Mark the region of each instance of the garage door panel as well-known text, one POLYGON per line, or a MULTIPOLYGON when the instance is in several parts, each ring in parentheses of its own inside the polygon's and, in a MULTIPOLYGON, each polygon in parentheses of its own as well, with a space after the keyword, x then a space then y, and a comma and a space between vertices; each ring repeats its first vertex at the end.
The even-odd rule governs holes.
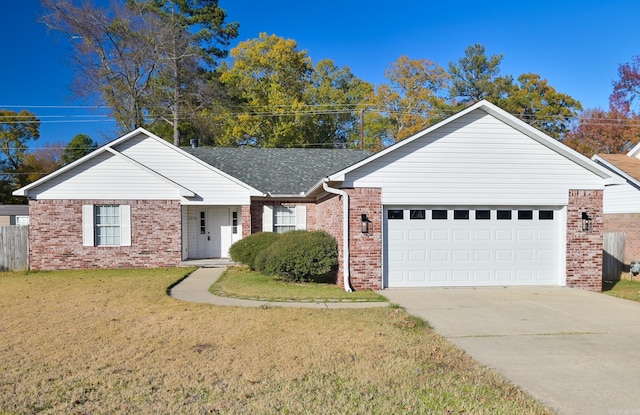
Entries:
POLYGON ((477 217, 473 208, 461 207, 438 208, 422 207, 385 207, 385 285, 390 287, 441 286, 558 284, 559 254, 560 249, 559 212, 554 212, 551 220, 539 220, 538 209, 552 210, 548 208, 532 208, 524 212, 508 208, 484 208, 477 217), (387 218, 386 212, 391 209, 395 210, 394 215, 397 219, 387 218), (498 220, 496 210, 500 210, 504 220, 498 220), (421 215, 412 215, 410 211, 419 211, 421 215), (397 210, 403 210, 403 214, 399 216, 397 210), (488 219, 487 210, 491 213, 488 219))

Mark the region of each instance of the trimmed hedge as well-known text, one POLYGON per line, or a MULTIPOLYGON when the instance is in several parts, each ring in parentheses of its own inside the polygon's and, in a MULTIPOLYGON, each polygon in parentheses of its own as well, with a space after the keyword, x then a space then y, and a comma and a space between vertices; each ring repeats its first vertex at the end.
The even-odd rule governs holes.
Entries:
POLYGON ((232 261, 248 265, 252 270, 256 270, 255 263, 256 256, 279 239, 281 235, 273 232, 259 232, 246 237, 233 244, 230 248, 229 253, 232 261))
POLYGON ((338 264, 338 246, 335 238, 323 231, 290 231, 280 235, 279 239, 257 255, 254 263, 258 271, 268 275, 276 275, 288 281, 302 281, 332 272, 338 264))

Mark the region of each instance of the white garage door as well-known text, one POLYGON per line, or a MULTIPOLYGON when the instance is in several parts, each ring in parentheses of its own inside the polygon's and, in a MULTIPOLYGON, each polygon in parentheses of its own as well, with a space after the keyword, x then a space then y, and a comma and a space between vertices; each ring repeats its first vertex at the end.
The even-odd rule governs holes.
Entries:
POLYGON ((560 210, 552 208, 479 208, 457 207, 452 208, 432 207, 397 207, 389 206, 384 209, 385 221, 385 287, 467 286, 526 285, 559 285, 560 238, 559 234, 560 210))

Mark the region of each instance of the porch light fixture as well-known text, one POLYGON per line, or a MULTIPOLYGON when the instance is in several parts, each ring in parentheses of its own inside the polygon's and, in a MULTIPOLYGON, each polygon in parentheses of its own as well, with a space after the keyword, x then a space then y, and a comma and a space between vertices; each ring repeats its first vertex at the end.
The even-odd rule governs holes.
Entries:
POLYGON ((582 211, 582 230, 585 232, 590 233, 592 230, 592 218, 588 215, 586 211, 582 211))
POLYGON ((365 234, 368 234, 369 232, 369 224, 372 223, 371 220, 369 220, 366 214, 361 214, 361 232, 365 234))

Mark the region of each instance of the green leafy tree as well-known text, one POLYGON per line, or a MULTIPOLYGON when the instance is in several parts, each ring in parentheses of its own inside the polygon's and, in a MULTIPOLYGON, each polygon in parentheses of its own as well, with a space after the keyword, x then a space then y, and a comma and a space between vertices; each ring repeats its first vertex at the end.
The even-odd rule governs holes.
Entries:
POLYGON ((68 143, 63 152, 61 158, 61 163, 64 165, 68 164, 90 153, 98 148, 98 143, 93 140, 89 135, 83 134, 78 134, 68 143))
POLYGON ((502 54, 487 56, 485 46, 477 44, 466 47, 465 52, 465 56, 459 59, 456 63, 450 61, 448 73, 451 79, 449 95, 462 104, 472 104, 485 99, 490 101, 494 101, 498 98, 504 95, 505 91, 509 89, 510 81, 510 77, 500 77, 500 66, 503 56, 502 54))
POLYGON ((571 130, 572 124, 582 109, 581 103, 568 95, 557 91, 537 74, 530 73, 520 75, 514 88, 498 105, 507 111, 519 117, 524 121, 544 132, 553 138, 560 139, 571 130))
POLYGON ((0 188, 2 192, 0 195, 0 203, 27 203, 23 198, 16 198, 11 195, 12 191, 27 184, 28 179, 25 170, 25 158, 27 153, 29 142, 39 139, 39 132, 40 122, 34 114, 26 110, 17 112, 0 108, 0 188))
POLYGON ((347 67, 338 68, 332 60, 326 59, 318 62, 315 66, 311 76, 310 82, 304 94, 305 100, 310 107, 309 113, 305 120, 304 133, 311 145, 329 147, 344 147, 348 142, 352 142, 358 139, 359 121, 359 105, 365 97, 373 93, 373 86, 356 77, 347 67))
POLYGON ((444 69, 434 62, 424 59, 411 59, 406 56, 401 56, 398 60, 390 65, 385 72, 385 77, 388 81, 377 88, 376 92, 367 99, 368 111, 365 123, 366 127, 366 147, 378 150, 385 146, 408 137, 418 132, 443 118, 443 110, 449 107, 446 93, 449 77, 444 69))
POLYGON ((311 60, 304 51, 298 51, 296 41, 262 33, 258 38, 239 43, 237 47, 231 50, 232 65, 222 65, 220 79, 242 104, 241 110, 229 122, 225 129, 227 138, 237 144, 246 144, 267 147, 287 147, 304 145, 307 141, 303 133, 305 123, 303 113, 307 108, 305 100, 305 91, 309 83, 312 70, 311 60))

